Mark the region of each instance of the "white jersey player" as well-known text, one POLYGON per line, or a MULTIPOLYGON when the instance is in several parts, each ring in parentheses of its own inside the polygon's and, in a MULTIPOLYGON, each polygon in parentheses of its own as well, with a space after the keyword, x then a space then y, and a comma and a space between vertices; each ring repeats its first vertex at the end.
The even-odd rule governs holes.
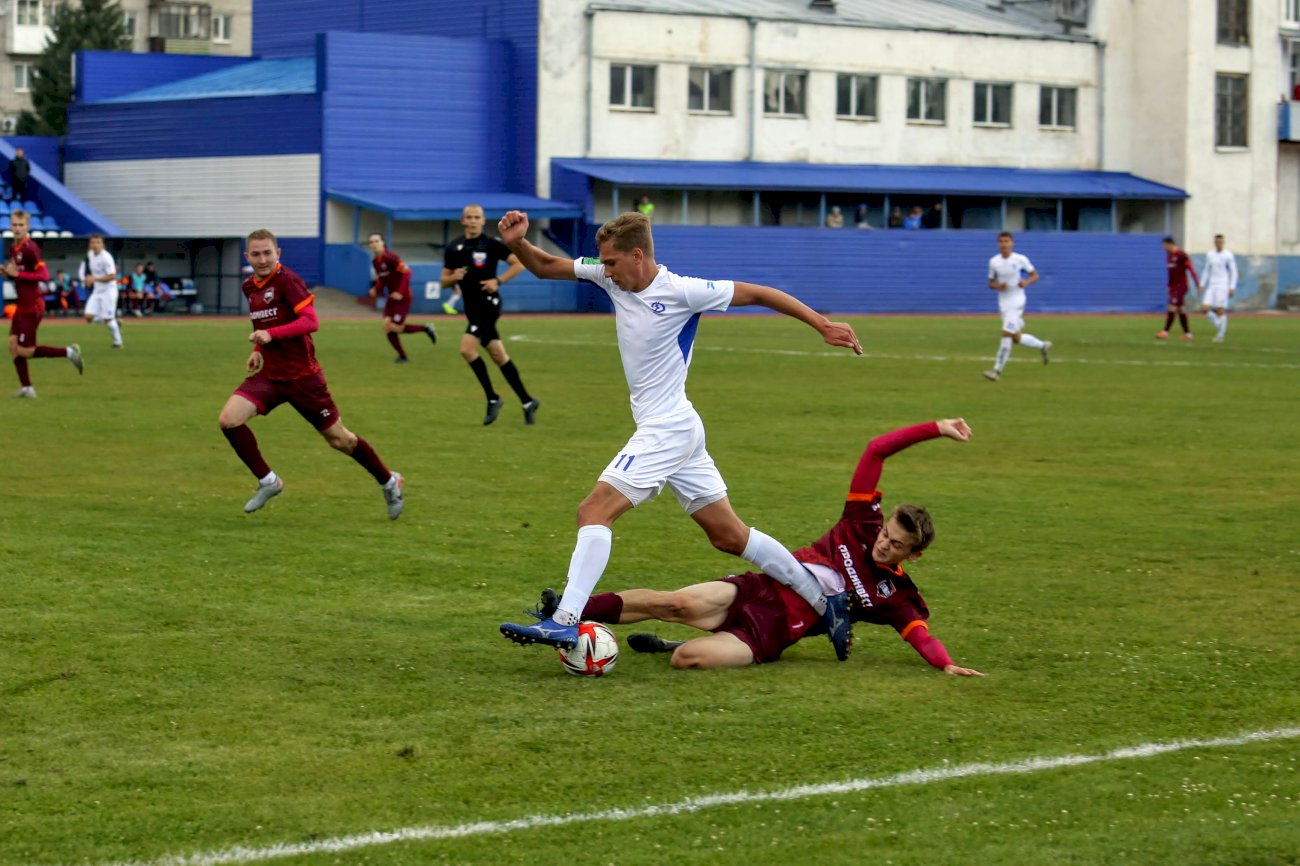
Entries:
POLYGON ((1004 231, 998 235, 999 253, 989 260, 988 287, 999 292, 998 300, 1002 323, 1001 339, 993 368, 984 372, 984 376, 991 381, 998 381, 1012 351, 1013 344, 1020 344, 1040 351, 1043 363, 1048 363, 1051 343, 1024 332, 1025 289, 1039 279, 1039 274, 1026 256, 1013 251, 1014 239, 1010 232, 1004 231))
POLYGON ((1225 337, 1228 319, 1227 310, 1230 298, 1235 296, 1239 274, 1234 254, 1225 248, 1225 239, 1221 233, 1214 236, 1214 249, 1206 254, 1203 272, 1204 286, 1201 299, 1202 310, 1217 330, 1213 342, 1222 342, 1225 337))
POLYGON ((845 595, 826 598, 815 578, 776 540, 744 524, 730 506, 726 485, 707 450, 703 423, 686 395, 685 386, 699 314, 724 311, 730 306, 761 305, 801 320, 817 330, 828 344, 863 352, 851 325, 831 322, 790 295, 773 288, 748 283, 677 276, 655 262, 649 219, 639 213, 626 213, 603 225, 597 235, 600 258, 573 260, 549 255, 527 241, 528 216, 512 210, 499 221, 500 237, 530 272, 544 279, 589 280, 606 291, 614 304, 618 341, 637 431, 611 460, 578 510, 579 531, 558 610, 535 625, 501 624, 502 634, 519 643, 541 643, 569 647, 577 642, 579 616, 610 559, 613 523, 630 509, 657 496, 666 485, 718 549, 743 557, 763 572, 796 591, 822 615, 838 657, 845 659, 852 639, 845 595))
POLYGON ((112 347, 122 348, 121 328, 116 316, 118 289, 116 268, 113 256, 105 249, 103 235, 92 234, 89 239, 88 252, 79 269, 79 278, 83 287, 90 289, 90 296, 85 303, 84 314, 87 322, 104 323, 112 335, 112 347))

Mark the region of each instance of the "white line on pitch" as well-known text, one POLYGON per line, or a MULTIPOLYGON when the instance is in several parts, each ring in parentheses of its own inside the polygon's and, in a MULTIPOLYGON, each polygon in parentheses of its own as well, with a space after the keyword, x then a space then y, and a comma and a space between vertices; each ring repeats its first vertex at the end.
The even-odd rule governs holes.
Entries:
MULTIPOLYGON (((1137 360, 1066 357, 1053 355, 1052 364, 1074 364, 1198 368, 1245 368, 1275 370, 1300 369, 1300 363, 1281 362, 1275 363, 1175 360, 1137 360)), ((846 350, 826 351, 795 350, 751 347, 702 346, 696 345, 694 351, 814 357, 854 358, 846 350)), ((993 355, 940 355, 864 352, 863 358, 874 359, 916 361, 988 363, 993 355)), ((598 341, 562 340, 515 335, 510 340, 546 345, 551 345, 617 348, 617 343, 598 341)), ((1012 361, 1037 364, 1041 362, 1036 356, 1032 358, 1011 358, 1012 361)))
POLYGON ((486 821, 448 826, 420 826, 373 832, 300 843, 281 843, 259 848, 239 846, 211 852, 165 856, 154 861, 120 862, 102 866, 224 866, 323 853, 335 853, 402 842, 440 840, 499 834, 584 823, 614 822, 698 812, 718 807, 794 800, 975 777, 1032 773, 1067 767, 1149 757, 1196 749, 1231 747, 1300 737, 1300 727, 1286 727, 1226 737, 1140 744, 1097 754, 1030 758, 1004 763, 978 763, 910 771, 888 776, 806 785, 769 791, 733 791, 691 798, 670 803, 588 812, 552 815, 533 815, 507 821, 486 821))

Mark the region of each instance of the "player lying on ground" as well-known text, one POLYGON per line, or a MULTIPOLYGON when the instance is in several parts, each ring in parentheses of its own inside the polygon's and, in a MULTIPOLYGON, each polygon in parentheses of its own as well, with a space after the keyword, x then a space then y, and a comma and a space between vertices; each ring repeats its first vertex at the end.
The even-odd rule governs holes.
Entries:
MULTIPOLYGON (((984 676, 981 672, 955 664, 940 641, 929 633, 929 609, 902 564, 919 558, 935 536, 930 515, 917 505, 898 505, 884 521, 877 486, 885 458, 916 443, 944 435, 962 443, 970 438, 971 430, 963 419, 947 419, 902 429, 872 440, 860 459, 851 482, 842 518, 820 539, 794 555, 815 576, 827 595, 849 589, 851 620, 892 626, 929 664, 953 676, 984 676)), ((656 620, 679 623, 712 633, 707 636, 684 641, 670 641, 652 634, 631 634, 627 643, 637 652, 669 652, 675 668, 722 668, 777 661, 785 649, 807 635, 825 630, 811 606, 792 590, 761 573, 749 573, 693 585, 674 592, 639 589, 593 595, 582 612, 582 619, 614 624, 656 620)), ((558 603, 554 591, 547 589, 535 616, 548 617, 558 603)))

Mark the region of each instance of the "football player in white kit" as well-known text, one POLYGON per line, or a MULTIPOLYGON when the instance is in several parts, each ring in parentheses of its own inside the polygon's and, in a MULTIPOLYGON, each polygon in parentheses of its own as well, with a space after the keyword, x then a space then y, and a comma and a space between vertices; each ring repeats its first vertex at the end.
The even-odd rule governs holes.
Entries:
POLYGON ((526 240, 527 214, 510 211, 499 222, 500 237, 530 272, 543 279, 588 280, 606 290, 614 305, 617 336, 637 431, 612 459, 578 509, 579 529, 563 595, 554 614, 533 625, 502 623, 501 634, 520 644, 541 643, 568 648, 576 644, 578 619, 610 558, 613 522, 630 509, 657 496, 667 485, 717 549, 740 556, 800 595, 821 615, 840 661, 847 658, 851 640, 847 593, 827 598, 814 578, 780 542, 745 524, 732 509, 723 478, 706 449, 704 424, 686 395, 685 385, 699 316, 704 312, 723 312, 731 306, 761 305, 801 320, 820 332, 826 343, 863 352, 851 325, 831 322, 790 295, 773 288, 748 283, 678 276, 655 262, 650 222, 642 213, 626 213, 604 224, 596 236, 600 257, 575 260, 549 255, 526 240))
POLYGON ((1202 310, 1217 330, 1213 342, 1223 342, 1227 328, 1229 299, 1235 295, 1239 274, 1234 254, 1225 248, 1225 238, 1221 233, 1214 236, 1214 249, 1206 254, 1204 273, 1204 286, 1201 299, 1202 310))
POLYGON ((105 248, 103 235, 93 233, 89 238, 88 252, 79 269, 79 278, 83 286, 92 291, 84 306, 84 315, 88 323, 104 323, 112 335, 112 347, 122 348, 121 328, 116 316, 118 295, 116 266, 113 257, 105 248))
POLYGON ((989 260, 988 287, 999 292, 998 300, 1002 321, 1001 340, 993 368, 984 372, 984 376, 991 381, 998 380, 1010 356, 1013 344, 1017 343, 1040 351, 1043 363, 1048 364, 1051 343, 1024 332, 1025 289, 1039 279, 1039 274, 1027 257, 1020 253, 1013 252, 1014 238, 1010 232, 1004 231, 998 235, 999 253, 989 260))

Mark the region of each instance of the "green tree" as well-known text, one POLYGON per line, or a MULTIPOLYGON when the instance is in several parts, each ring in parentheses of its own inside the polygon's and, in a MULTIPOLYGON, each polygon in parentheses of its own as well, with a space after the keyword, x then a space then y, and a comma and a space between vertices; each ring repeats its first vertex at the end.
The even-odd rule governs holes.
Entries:
POLYGON ((59 5, 50 23, 52 35, 34 69, 30 85, 34 111, 23 111, 15 126, 19 135, 65 135, 67 128, 67 108, 72 98, 72 66, 74 53, 81 50, 103 50, 126 51, 130 49, 123 11, 116 0, 81 0, 81 3, 66 2, 59 5))

